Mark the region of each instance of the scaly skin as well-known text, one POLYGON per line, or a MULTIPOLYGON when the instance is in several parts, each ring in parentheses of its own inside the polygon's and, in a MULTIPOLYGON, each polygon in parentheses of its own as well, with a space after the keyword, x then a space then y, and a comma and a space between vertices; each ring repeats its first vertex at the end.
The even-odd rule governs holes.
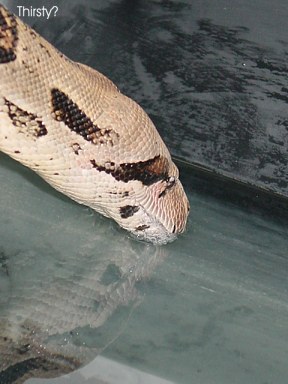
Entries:
POLYGON ((166 243, 175 239, 177 234, 184 231, 189 210, 189 203, 179 179, 178 169, 172 161, 169 152, 152 122, 139 105, 121 93, 111 81, 97 71, 82 64, 76 63, 66 57, 13 14, 0 5, 0 150, 36 172, 55 188, 79 203, 86 205, 115 221, 138 238, 160 244, 166 243))

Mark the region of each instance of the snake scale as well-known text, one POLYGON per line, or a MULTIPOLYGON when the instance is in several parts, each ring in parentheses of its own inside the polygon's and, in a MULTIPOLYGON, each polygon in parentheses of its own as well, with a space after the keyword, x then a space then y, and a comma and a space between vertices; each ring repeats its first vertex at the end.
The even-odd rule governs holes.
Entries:
POLYGON ((177 234, 184 231, 189 210, 189 203, 179 179, 179 172, 161 138, 151 120, 139 105, 121 93, 109 79, 97 71, 83 64, 74 62, 60 52, 12 13, 0 4, 0 150, 26 166, 32 169, 56 189, 73 199, 114 220, 122 227, 138 238, 158 244, 163 244, 174 240, 177 234))

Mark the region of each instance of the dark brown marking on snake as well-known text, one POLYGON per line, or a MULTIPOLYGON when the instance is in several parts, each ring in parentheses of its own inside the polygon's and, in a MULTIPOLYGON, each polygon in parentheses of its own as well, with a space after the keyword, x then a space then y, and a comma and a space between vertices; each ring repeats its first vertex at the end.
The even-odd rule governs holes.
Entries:
POLYGON ((51 54, 49 50, 46 46, 41 43, 39 43, 40 46, 43 50, 44 48, 44 50, 47 54, 50 58, 51 56, 51 54))
POLYGON ((136 226, 136 231, 142 231, 151 227, 148 225, 143 224, 145 225, 141 225, 137 227, 136 226))
POLYGON ((16 59, 16 48, 18 39, 17 22, 15 16, 7 10, 2 6, 0 4, 0 64, 8 63, 16 59))
POLYGON ((121 218, 125 218, 123 219, 133 216, 138 210, 139 212, 140 207, 139 206, 135 206, 127 205, 126 206, 120 207, 119 211, 120 213, 121 218))
POLYGON ((96 145, 103 144, 107 144, 113 146, 115 140, 117 140, 119 136, 116 132, 111 129, 105 128, 102 129, 92 122, 90 118, 79 108, 77 104, 72 101, 66 94, 62 92, 58 89, 55 88, 51 90, 52 100, 52 115, 55 120, 64 122, 66 126, 70 128, 73 131, 80 135, 86 140, 96 145))
POLYGON ((67 56, 60 52, 58 52, 59 56, 66 61, 74 64, 75 66, 76 63, 69 59, 67 56))
POLYGON ((30 72, 28 73, 33 73, 34 71, 27 63, 26 61, 22 60, 21 61, 22 65, 30 72))
POLYGON ((15 150, 14 152, 15 154, 19 154, 22 153, 18 150, 15 150))
POLYGON ((117 195, 121 197, 122 198, 127 197, 129 196, 129 192, 127 191, 122 192, 124 191, 109 191, 109 194, 112 195, 117 195))
POLYGON ((168 160, 162 156, 158 155, 151 159, 134 163, 122 163, 117 167, 114 162, 108 162, 103 165, 97 164, 95 160, 89 160, 94 168, 101 172, 105 172, 112 175, 117 181, 121 181, 126 183, 133 180, 137 180, 148 186, 159 181, 163 180, 168 178, 168 160))
POLYGON ((76 155, 79 155, 79 151, 83 150, 82 149, 81 146, 77 143, 73 143, 71 146, 73 150, 76 155))
POLYGON ((37 138, 43 136, 47 134, 47 130, 45 126, 38 116, 32 113, 25 111, 10 101, 5 98, 4 99, 5 104, 8 108, 8 115, 11 120, 13 125, 17 127, 21 133, 26 133, 37 138))
POLYGON ((34 32, 31 28, 30 31, 29 31, 33 38, 35 39, 37 35, 36 36, 35 30, 34 32))

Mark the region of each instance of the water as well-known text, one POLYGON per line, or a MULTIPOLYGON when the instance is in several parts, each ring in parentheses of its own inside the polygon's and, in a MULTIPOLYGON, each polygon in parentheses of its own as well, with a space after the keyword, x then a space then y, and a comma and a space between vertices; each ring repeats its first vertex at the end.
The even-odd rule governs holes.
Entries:
MULTIPOLYGON (((51 20, 27 17, 26 21, 73 59, 94 66, 112 78, 123 91, 141 103, 152 117, 173 154, 185 159, 194 166, 181 166, 182 179, 191 204, 191 214, 186 233, 174 243, 161 247, 136 242, 110 221, 73 202, 56 192, 30 171, 0 153, 0 384, 42 383, 38 376, 47 377, 47 383, 135 383, 224 384, 228 383, 283 384, 288 378, 287 318, 288 226, 287 200, 278 197, 287 194, 287 42, 286 25, 288 12, 285 0, 232 3, 228 1, 101 1, 73 2, 58 1, 59 13, 51 20), (230 183, 216 176, 195 170, 196 163, 231 179, 230 183), (265 194, 259 189, 248 190, 234 180, 239 180, 270 190, 275 194, 265 194)), ((16 12, 17 2, 7 1, 16 12)), ((56 3, 47 1, 47 7, 56 3)))
MULTIPOLYGON (((25 368, 21 361, 28 358, 37 365, 37 358, 42 357, 40 368, 54 366, 54 371, 44 373, 57 375, 86 364, 100 353, 107 358, 177 383, 264 383, 283 383, 287 375, 287 314, 288 226, 276 218, 267 218, 260 212, 254 213, 233 203, 198 192, 200 181, 184 170, 183 179, 192 207, 192 211, 187 232, 175 242, 165 247, 155 247, 130 240, 125 232, 109 221, 72 202, 56 192, 30 171, 1 154, 0 180, 1 184, 1 219, 0 229, 2 266, 1 273, 1 334, 9 338, 0 347, 7 362, 6 375, 10 366, 25 368)), ((56 379, 50 383, 70 383, 69 379, 56 379)), ((81 372, 75 374, 79 383, 84 381, 81 372)), ((34 372, 26 362, 27 377, 34 372)), ((213 187, 209 182, 201 180, 206 186, 213 187)))

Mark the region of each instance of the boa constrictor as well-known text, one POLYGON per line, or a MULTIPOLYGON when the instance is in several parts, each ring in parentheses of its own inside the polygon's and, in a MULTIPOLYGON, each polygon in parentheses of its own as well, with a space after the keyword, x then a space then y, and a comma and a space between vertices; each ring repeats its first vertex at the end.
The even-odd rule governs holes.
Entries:
POLYGON ((86 205, 98 212, 113 219, 122 227, 129 231, 140 239, 162 244, 174 240, 177 234, 184 231, 189 210, 189 203, 179 179, 178 169, 172 161, 169 152, 150 119, 138 104, 122 94, 112 82, 97 71, 85 65, 72 61, 62 54, 17 17, 0 5, 0 150, 36 172, 55 188, 79 203, 86 205))

